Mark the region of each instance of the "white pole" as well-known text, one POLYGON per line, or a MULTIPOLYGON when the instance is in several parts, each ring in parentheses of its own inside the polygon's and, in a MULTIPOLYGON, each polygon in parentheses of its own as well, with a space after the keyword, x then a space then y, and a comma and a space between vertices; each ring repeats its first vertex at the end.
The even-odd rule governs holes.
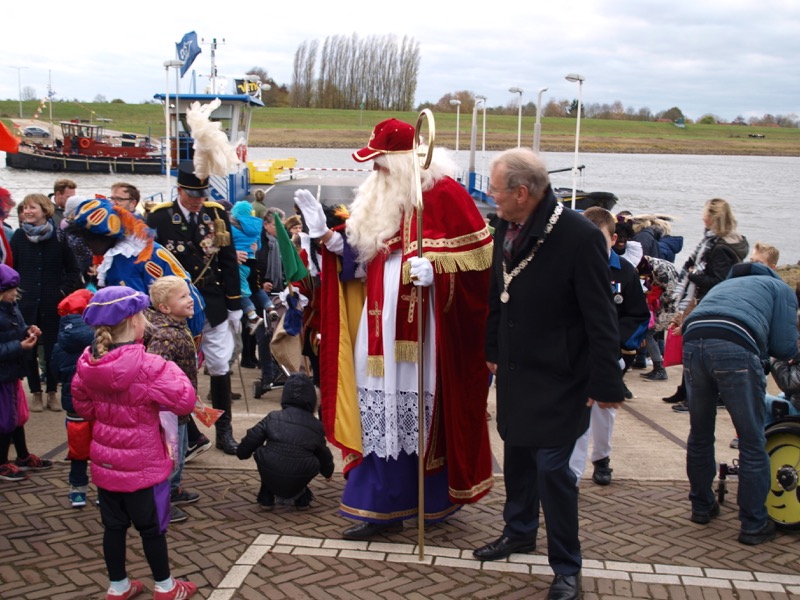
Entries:
POLYGON ((537 102, 536 119, 535 123, 534 132, 533 151, 538 154, 540 149, 541 127, 541 112, 542 94, 548 89, 543 87, 538 93, 537 102))
POLYGON ((169 107, 170 103, 169 86, 169 61, 164 62, 166 77, 165 117, 166 127, 166 145, 164 161, 164 165, 166 177, 165 200, 168 201, 171 199, 171 161, 170 120, 169 107))
POLYGON ((513 87, 508 89, 510 93, 519 94, 518 121, 518 142, 517 147, 521 147, 521 128, 522 96, 524 90, 518 87, 513 87))
POLYGON ((565 78, 571 82, 577 82, 579 86, 578 104, 576 128, 574 159, 574 163, 572 171, 573 179, 573 184, 571 204, 571 208, 575 210, 577 181, 578 168, 579 148, 580 126, 581 114, 582 92, 582 84, 585 79, 582 75, 573 73, 566 76, 565 78))
POLYGON ((460 165, 458 165, 458 161, 459 157, 458 155, 459 151, 460 119, 460 111, 461 101, 456 99, 451 99, 449 104, 456 106, 457 110, 456 138, 455 149, 455 160, 460 170, 460 165))

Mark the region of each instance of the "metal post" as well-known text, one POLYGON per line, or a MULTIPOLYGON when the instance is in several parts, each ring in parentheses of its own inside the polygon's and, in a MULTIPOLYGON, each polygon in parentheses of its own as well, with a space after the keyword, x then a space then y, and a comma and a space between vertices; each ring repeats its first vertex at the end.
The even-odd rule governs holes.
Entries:
POLYGON ((521 136, 522 100, 523 90, 517 87, 509 88, 509 92, 519 94, 518 120, 518 140, 517 147, 521 147, 521 136))
POLYGON ((573 178, 573 184, 571 204, 571 210, 575 209, 577 182, 579 147, 580 127, 582 94, 582 84, 585 79, 582 75, 573 73, 566 76, 566 80, 573 82, 577 82, 579 86, 577 119, 574 158, 574 163, 572 172, 573 178))
POLYGON ((549 88, 544 88, 538 91, 537 101, 536 118, 534 129, 533 151, 538 154, 540 149, 541 129, 541 112, 542 94, 549 88))

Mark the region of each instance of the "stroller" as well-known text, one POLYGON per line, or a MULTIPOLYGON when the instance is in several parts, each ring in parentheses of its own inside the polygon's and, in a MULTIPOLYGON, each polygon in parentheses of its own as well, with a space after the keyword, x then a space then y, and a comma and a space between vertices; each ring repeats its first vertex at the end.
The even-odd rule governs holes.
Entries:
POLYGON ((291 295, 287 297, 285 305, 276 294, 272 294, 272 299, 279 319, 269 319, 265 313, 263 339, 259 346, 259 363, 262 373, 261 380, 253 382, 253 396, 257 399, 267 392, 276 387, 281 387, 292 373, 299 372, 303 368, 302 341, 300 330, 301 315, 297 303, 297 296, 291 295))

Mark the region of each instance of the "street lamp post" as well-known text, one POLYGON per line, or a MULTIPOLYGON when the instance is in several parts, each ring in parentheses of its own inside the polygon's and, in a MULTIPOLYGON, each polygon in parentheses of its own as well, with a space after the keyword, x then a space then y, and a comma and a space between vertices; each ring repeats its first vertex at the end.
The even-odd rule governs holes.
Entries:
POLYGON ((541 112, 542 94, 547 91, 548 88, 544 88, 538 91, 537 99, 536 118, 534 129, 533 151, 538 154, 539 153, 541 134, 541 112))
POLYGON ((486 173, 485 156, 486 125, 486 111, 487 97, 482 95, 476 95, 476 100, 482 103, 482 147, 481 145, 482 155, 481 157, 482 161, 482 172, 486 173))
POLYGON ((456 155, 456 163, 458 163, 459 142, 460 126, 460 111, 461 101, 456 99, 451 99, 450 102, 451 105, 456 106, 457 112, 456 137, 455 149, 456 155))
MULTIPOLYGON (((183 65, 183 61, 176 59, 164 61, 166 77, 165 118, 166 124, 166 144, 164 165, 166 176, 166 187, 165 196, 168 200, 171 199, 171 167, 172 163, 171 140, 171 131, 169 110, 170 106, 169 79, 169 68, 176 68, 176 80, 177 78, 177 70, 183 65)), ((176 156, 179 152, 178 141, 178 124, 176 119, 176 156)), ((178 110, 178 103, 176 99, 176 115, 178 110)), ((176 98, 178 93, 176 88, 176 98)))
POLYGON ((12 66, 9 68, 13 68, 18 70, 18 77, 19 111, 19 116, 20 120, 23 116, 22 99, 21 74, 21 70, 28 68, 26 67, 22 67, 12 66))
POLYGON ((575 143, 574 162, 572 173, 573 177, 573 183, 571 207, 574 211, 575 207, 577 182, 579 145, 582 95, 582 85, 585 79, 582 75, 575 73, 570 73, 565 78, 566 80, 572 82, 577 82, 579 87, 576 129, 575 143))
POLYGON ((511 87, 508 92, 515 94, 519 94, 518 124, 518 147, 522 146, 521 145, 521 128, 522 98, 523 90, 518 87, 511 87))

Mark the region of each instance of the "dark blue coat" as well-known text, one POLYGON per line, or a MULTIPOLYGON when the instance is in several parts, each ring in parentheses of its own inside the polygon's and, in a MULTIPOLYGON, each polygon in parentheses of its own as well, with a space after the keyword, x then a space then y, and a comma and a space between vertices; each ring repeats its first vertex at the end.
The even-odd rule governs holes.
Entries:
POLYGON ((28 327, 25 323, 18 306, 14 303, 0 302, 0 382, 4 383, 16 381, 24 377, 25 372, 24 361, 27 352, 22 348, 21 341, 25 339, 28 327))
POLYGON ((94 337, 94 329, 84 322, 80 314, 72 314, 61 317, 57 341, 51 356, 51 368, 62 386, 61 404, 63 409, 68 412, 75 412, 72 403, 71 383, 76 367, 77 361, 84 349, 92 344, 94 337))

